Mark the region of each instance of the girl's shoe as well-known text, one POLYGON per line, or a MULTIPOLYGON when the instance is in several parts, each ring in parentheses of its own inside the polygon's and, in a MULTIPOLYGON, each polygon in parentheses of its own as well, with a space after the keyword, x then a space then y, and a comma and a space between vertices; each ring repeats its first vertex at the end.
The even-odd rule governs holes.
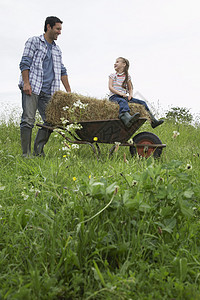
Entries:
POLYGON ((126 112, 119 115, 121 116, 119 116, 120 120, 124 123, 125 126, 129 128, 135 121, 137 121, 140 116, 140 113, 136 113, 132 116, 128 113, 130 112, 126 112))

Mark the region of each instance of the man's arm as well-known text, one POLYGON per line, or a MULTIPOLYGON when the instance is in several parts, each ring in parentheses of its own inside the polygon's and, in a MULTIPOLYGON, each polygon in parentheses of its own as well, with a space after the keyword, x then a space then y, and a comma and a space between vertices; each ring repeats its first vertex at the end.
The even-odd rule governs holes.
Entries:
POLYGON ((20 64, 20 69, 22 74, 22 78, 24 83, 23 87, 23 91, 28 95, 31 95, 32 91, 31 86, 29 80, 29 74, 30 66, 31 66, 35 51, 36 51, 36 43, 34 38, 30 38, 26 41, 24 50, 20 64))
POLYGON ((22 77, 24 82, 23 91, 26 93, 24 94, 31 95, 32 91, 31 86, 29 80, 29 70, 27 69, 23 71, 22 72, 22 77))
POLYGON ((62 77, 61 75, 61 80, 63 85, 64 85, 66 91, 70 93, 71 93, 71 88, 68 80, 68 76, 67 75, 63 75, 62 77))

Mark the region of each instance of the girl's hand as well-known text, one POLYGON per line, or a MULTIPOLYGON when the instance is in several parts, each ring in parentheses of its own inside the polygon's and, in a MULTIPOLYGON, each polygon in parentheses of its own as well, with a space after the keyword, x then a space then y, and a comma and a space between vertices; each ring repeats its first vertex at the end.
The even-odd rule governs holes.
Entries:
POLYGON ((129 101, 133 98, 132 97, 130 94, 128 97, 128 101, 129 101))
POLYGON ((127 97, 127 95, 123 93, 120 93, 120 96, 125 97, 123 98, 127 97))

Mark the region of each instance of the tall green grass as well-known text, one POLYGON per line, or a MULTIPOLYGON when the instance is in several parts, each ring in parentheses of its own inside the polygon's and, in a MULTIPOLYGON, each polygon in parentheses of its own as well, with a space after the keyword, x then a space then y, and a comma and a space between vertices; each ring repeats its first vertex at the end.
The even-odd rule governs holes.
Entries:
MULTIPOLYGON (((107 152, 110 146, 101 145, 102 155, 98 162, 91 149, 84 145, 77 149, 71 150, 69 156, 62 148, 62 138, 53 133, 45 149, 46 158, 23 159, 21 155, 19 126, 11 120, 0 124, 0 162, 1 166, 0 189, 0 299, 149 299, 200 299, 200 243, 199 239, 200 231, 199 217, 200 213, 200 171, 199 144, 200 128, 182 124, 177 125, 167 122, 153 131, 148 123, 139 130, 155 132, 166 146, 159 160, 131 158, 128 147, 120 147, 110 160, 107 152), (177 131, 181 134, 173 139, 173 131, 177 131)), ((34 136, 38 128, 34 128, 34 136)))

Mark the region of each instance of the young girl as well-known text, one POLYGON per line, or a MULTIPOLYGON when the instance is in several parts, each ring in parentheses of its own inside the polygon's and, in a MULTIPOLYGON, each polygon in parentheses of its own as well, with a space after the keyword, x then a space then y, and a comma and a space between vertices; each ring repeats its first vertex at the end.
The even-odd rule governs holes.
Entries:
POLYGON ((125 126, 129 127, 139 118, 140 114, 137 113, 132 116, 129 114, 130 110, 129 105, 128 107, 128 102, 135 103, 143 105, 150 115, 152 129, 160 125, 165 121, 161 120, 157 120, 150 111, 145 101, 133 98, 133 87, 130 76, 128 72, 129 66, 129 61, 122 57, 116 59, 114 66, 116 73, 110 74, 109 79, 109 85, 110 95, 109 100, 114 101, 118 103, 120 107, 119 112, 119 117, 125 125, 125 126))

